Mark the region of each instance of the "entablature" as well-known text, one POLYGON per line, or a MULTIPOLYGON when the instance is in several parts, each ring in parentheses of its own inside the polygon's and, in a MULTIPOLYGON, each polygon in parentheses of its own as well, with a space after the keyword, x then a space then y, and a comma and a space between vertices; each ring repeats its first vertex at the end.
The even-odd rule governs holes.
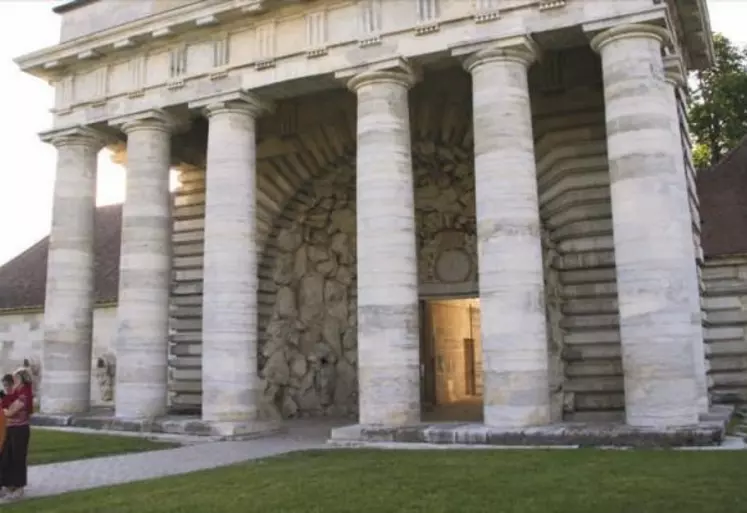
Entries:
POLYGON ((110 31, 106 31, 17 59, 21 67, 52 80, 56 87, 54 127, 104 122, 112 118, 149 109, 185 105, 207 95, 236 90, 260 90, 272 99, 338 86, 334 74, 374 61, 403 58, 416 62, 442 60, 454 54, 454 48, 530 33, 543 48, 579 46, 589 42, 581 27, 618 23, 627 18, 670 26, 666 5, 652 5, 651 0, 635 0, 616 4, 613 10, 582 0, 319 0, 280 6, 270 0, 213 0, 189 4, 166 17, 154 16, 110 31), (220 21, 196 28, 197 20, 213 15, 220 21), (219 17, 214 10, 229 5, 234 17, 219 17), (124 37, 134 42, 130 47, 113 48, 124 37), (153 38, 153 31, 169 29, 164 39, 153 38), (86 51, 94 52, 95 58, 79 58, 86 51), (58 62, 58 66, 47 67, 45 62, 58 62), (109 50, 96 52, 95 45, 109 50))

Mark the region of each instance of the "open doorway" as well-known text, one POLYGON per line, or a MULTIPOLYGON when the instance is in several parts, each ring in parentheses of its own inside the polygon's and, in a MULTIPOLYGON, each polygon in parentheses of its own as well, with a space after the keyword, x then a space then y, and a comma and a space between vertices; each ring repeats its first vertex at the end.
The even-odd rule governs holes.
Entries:
POLYGON ((423 419, 427 421, 482 421, 483 372, 481 343, 480 338, 480 311, 478 298, 440 299, 421 300, 421 401, 423 405, 423 419))

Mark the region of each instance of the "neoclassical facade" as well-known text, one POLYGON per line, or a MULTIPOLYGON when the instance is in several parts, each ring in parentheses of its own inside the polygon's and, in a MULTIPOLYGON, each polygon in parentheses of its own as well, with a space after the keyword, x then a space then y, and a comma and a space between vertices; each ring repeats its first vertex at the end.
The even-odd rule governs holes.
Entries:
MULTIPOLYGON (((682 92, 686 71, 710 65, 710 31, 705 3, 699 0, 574 0, 142 1, 135 3, 75 0, 57 8, 63 18, 62 43, 16 60, 23 70, 55 83, 54 126, 41 137, 58 149, 53 225, 50 237, 43 340, 41 411, 46 414, 83 414, 90 409, 96 161, 101 148, 113 148, 127 169, 127 195, 122 210, 120 267, 115 336, 116 380, 113 403, 118 419, 159 418, 170 412, 197 413, 215 432, 234 434, 261 429, 276 419, 318 415, 352 417, 362 426, 409 426, 424 419, 428 377, 469 363, 470 386, 446 376, 443 397, 479 396, 481 423, 507 429, 547 425, 567 420, 624 420, 628 426, 660 429, 697 425, 710 406, 701 305, 700 224, 682 92), (470 325, 471 354, 452 366, 458 348, 424 359, 424 325, 429 302, 469 299, 480 320, 470 325), (179 170, 180 187, 169 191, 170 169, 179 170)), ((458 321, 447 321, 434 331, 436 339, 458 321)))

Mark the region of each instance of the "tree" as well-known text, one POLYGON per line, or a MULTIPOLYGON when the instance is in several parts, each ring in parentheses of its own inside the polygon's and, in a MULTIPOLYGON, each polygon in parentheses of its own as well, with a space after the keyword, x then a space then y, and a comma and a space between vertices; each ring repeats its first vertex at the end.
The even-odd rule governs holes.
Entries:
POLYGON ((714 48, 714 64, 710 69, 695 71, 689 82, 689 97, 688 104, 690 130, 696 140, 692 158, 697 169, 704 169, 714 165, 747 134, 747 47, 740 48, 723 35, 716 33, 713 38, 714 48))

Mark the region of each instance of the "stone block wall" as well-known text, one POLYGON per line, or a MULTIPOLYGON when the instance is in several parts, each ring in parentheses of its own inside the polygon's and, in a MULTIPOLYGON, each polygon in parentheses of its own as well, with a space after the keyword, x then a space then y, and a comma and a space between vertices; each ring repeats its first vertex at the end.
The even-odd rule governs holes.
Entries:
POLYGON ((175 412, 199 412, 201 401, 202 294, 202 278, 204 235, 205 173, 202 169, 184 167, 178 171, 179 184, 174 195, 172 245, 173 257, 171 303, 169 391, 171 409, 175 412))
POLYGON ((708 258, 703 269, 705 287, 704 304, 706 312, 705 342, 710 370, 711 396, 712 401, 718 403, 730 403, 747 401, 747 254, 708 258))
POLYGON ((594 57, 584 50, 550 56, 549 64, 536 72, 545 74, 533 98, 535 145, 538 167, 541 216, 555 251, 549 266, 559 274, 558 294, 561 302, 560 324, 562 345, 563 389, 563 417, 567 420, 605 420, 623 418, 624 398, 613 240, 603 92, 594 57))
MULTIPOLYGON (((43 312, 37 311, 26 313, 0 313, 0 373, 4 374, 12 371, 21 366, 26 359, 29 363, 37 386, 41 385, 40 376, 42 357, 43 329, 43 312)), ((94 405, 109 404, 113 401, 115 362, 116 307, 98 307, 94 312, 93 336, 91 397, 94 405)))

